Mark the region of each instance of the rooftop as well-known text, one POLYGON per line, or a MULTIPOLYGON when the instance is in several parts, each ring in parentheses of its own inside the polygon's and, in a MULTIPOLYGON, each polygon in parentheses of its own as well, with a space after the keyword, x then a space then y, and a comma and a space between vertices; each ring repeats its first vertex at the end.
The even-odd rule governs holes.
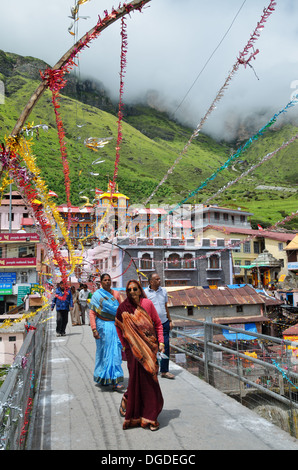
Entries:
POLYGON ((222 287, 214 289, 199 287, 191 287, 186 289, 183 287, 177 288, 177 290, 171 290, 168 294, 168 304, 170 307, 179 306, 208 306, 212 305, 215 306, 251 304, 265 304, 265 299, 258 294, 254 288, 247 285, 236 289, 228 287, 222 287))
POLYGON ((240 234, 248 236, 260 237, 264 238, 268 238, 283 242, 287 242, 293 240, 296 235, 293 233, 281 232, 262 230, 250 229, 234 227, 209 225, 203 228, 204 233, 209 229, 213 229, 224 233, 229 235, 234 233, 235 235, 240 234))

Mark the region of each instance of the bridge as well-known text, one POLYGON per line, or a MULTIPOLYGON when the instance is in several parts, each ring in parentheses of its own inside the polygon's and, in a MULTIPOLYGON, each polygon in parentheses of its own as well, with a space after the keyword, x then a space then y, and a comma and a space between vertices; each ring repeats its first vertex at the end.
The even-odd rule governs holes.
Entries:
MULTIPOLYGON (((78 326, 68 324, 66 337, 56 337, 55 328, 55 314, 49 312, 39 318, 37 329, 29 332, 24 345, 25 349, 19 354, 0 391, 1 417, 0 437, 2 449, 51 450, 93 450, 110 451, 113 456, 119 451, 129 451, 133 457, 135 451, 156 452, 184 452, 206 450, 298 450, 298 440, 233 399, 173 362, 170 362, 170 369, 175 376, 175 380, 159 378, 164 400, 164 407, 159 417, 160 429, 156 432, 152 432, 147 429, 135 428, 122 430, 122 419, 119 413, 121 394, 112 391, 107 387, 99 387, 93 381, 93 373, 95 353, 95 343, 90 327, 86 325, 78 326), (35 393, 32 399, 20 398, 25 389, 31 395, 33 370, 36 370, 35 383, 35 393)), ((125 361, 123 367, 126 385, 129 379, 125 361)))

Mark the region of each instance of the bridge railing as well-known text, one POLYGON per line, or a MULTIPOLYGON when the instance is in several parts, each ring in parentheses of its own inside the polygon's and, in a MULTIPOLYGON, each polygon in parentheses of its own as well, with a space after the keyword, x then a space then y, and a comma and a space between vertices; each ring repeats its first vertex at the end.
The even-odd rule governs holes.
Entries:
MULTIPOLYGON (((247 406, 253 409, 263 408, 265 418, 269 418, 270 413, 280 407, 279 413, 284 414, 289 426, 285 430, 298 438, 298 363, 295 349, 298 349, 298 343, 238 328, 206 321, 202 321, 191 318, 192 327, 176 328, 172 329, 171 350, 177 352, 171 356, 179 360, 184 357, 185 364, 182 365, 216 388, 234 397, 247 406)), ((189 320, 187 317, 171 314, 173 318, 189 320)))
POLYGON ((46 339, 48 328, 46 318, 48 315, 49 307, 45 307, 36 314, 31 321, 30 325, 33 329, 29 330, 26 336, 22 346, 7 374, 5 380, 0 389, 0 449, 5 450, 21 450, 25 449, 27 440, 30 436, 30 432, 32 421, 32 416, 35 404, 35 397, 38 392, 47 340, 46 339))

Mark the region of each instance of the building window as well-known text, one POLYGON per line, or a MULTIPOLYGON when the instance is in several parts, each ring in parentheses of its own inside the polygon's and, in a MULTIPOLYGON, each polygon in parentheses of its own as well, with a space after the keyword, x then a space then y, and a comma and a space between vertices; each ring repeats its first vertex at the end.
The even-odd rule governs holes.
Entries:
POLYGON ((241 305, 237 305, 236 308, 236 312, 238 313, 243 312, 243 306, 241 305))
POLYGON ((220 213, 216 212, 214 212, 214 219, 217 221, 221 220, 220 219, 220 213))
POLYGON ((165 280, 165 285, 166 287, 171 286, 186 286, 188 282, 187 280, 165 280))
POLYGON ((193 269, 195 266, 194 259, 192 254, 185 254, 183 260, 183 264, 185 269, 193 269))
POLYGON ((258 241, 254 241, 253 243, 254 251, 255 254, 259 254, 260 252, 260 248, 259 243, 258 241))
POLYGON ((245 241, 247 242, 244 242, 243 248, 243 252, 246 253, 251 253, 251 246, 250 241, 245 241))
POLYGON ((16 336, 9 336, 9 342, 15 342, 16 340, 16 336))
POLYGON ((116 266, 117 261, 117 257, 116 256, 112 256, 112 267, 115 268, 116 266))
POLYGON ((148 253, 144 253, 146 254, 143 254, 140 260, 140 265, 141 269, 146 270, 146 269, 151 270, 152 268, 152 261, 153 261, 150 254, 148 253))
POLYGON ((229 219, 229 214, 225 213, 224 212, 223 217, 224 221, 228 221, 229 219))
POLYGON ((279 251, 283 251, 283 243, 281 242, 282 243, 278 243, 278 249, 279 251))
POLYGON ((167 261, 167 268, 170 269, 181 269, 181 260, 180 255, 176 253, 173 253, 169 255, 167 261))
POLYGON ((193 316, 193 306, 188 306, 187 308, 187 312, 188 316, 193 316))
POLYGON ((230 242, 231 247, 233 251, 238 251, 239 253, 240 249, 240 239, 231 239, 230 242))
POLYGON ((244 215, 240 215, 240 221, 241 223, 245 223, 245 216, 244 215))
POLYGON ((220 259, 219 255, 215 254, 212 254, 208 259, 208 268, 211 269, 219 269, 220 267, 220 259))

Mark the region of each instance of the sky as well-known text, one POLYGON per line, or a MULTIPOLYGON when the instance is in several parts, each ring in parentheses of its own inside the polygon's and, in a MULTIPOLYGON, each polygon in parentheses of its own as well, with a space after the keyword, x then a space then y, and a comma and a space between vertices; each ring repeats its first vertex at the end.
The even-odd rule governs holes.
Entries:
MULTIPOLYGON (((123 99, 127 104, 144 101, 161 110, 169 112, 171 116, 195 129, 208 110, 212 102, 231 71, 239 53, 245 47, 270 0, 157 0, 153 0, 140 12, 136 11, 127 17, 128 50, 123 99)), ((251 63, 253 67, 240 67, 201 130, 216 138, 229 140, 234 138, 240 128, 244 127, 254 134, 291 100, 293 93, 298 92, 298 0, 276 0, 277 4, 254 46, 259 52, 251 63)), ((76 0, 0 0, 0 49, 22 55, 37 57, 53 66, 73 44, 74 38, 67 31, 72 22, 68 15, 76 0)), ((119 95, 120 47, 120 20, 109 27, 79 57, 79 72, 82 77, 90 77, 103 83, 112 98, 117 100, 119 95)), ((118 7, 119 3, 109 0, 90 0, 80 7, 80 15, 89 17, 78 21, 78 38, 93 27, 105 10, 111 11, 112 6, 118 7)), ((291 120, 298 117, 298 105, 282 117, 291 120)))

